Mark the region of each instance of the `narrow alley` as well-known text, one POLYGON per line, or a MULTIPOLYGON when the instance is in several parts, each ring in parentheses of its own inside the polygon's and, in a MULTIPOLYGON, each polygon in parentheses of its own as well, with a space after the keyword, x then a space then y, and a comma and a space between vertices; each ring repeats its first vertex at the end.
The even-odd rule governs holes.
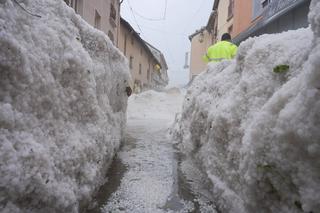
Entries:
POLYGON ((93 206, 88 212, 201 212, 215 212, 209 198, 210 194, 206 189, 206 179, 197 167, 195 167, 191 161, 184 160, 183 156, 174 148, 174 144, 168 137, 168 131, 170 126, 174 120, 175 113, 179 111, 182 104, 182 96, 178 90, 173 90, 166 93, 159 93, 152 91, 133 96, 129 99, 128 112, 128 122, 126 139, 119 152, 114 160, 108 173, 108 182, 101 188, 93 206))
POLYGON ((206 0, 202 1, 166 0, 0 0, 0 213, 212 213, 319 213, 320 206, 320 0, 206 0))

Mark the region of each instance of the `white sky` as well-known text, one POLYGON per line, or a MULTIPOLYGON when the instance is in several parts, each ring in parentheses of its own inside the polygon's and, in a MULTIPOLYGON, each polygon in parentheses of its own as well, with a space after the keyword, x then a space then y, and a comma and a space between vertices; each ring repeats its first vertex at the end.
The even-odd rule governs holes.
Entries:
POLYGON ((173 86, 186 84, 189 79, 189 69, 185 69, 183 68, 185 61, 185 53, 190 51, 190 43, 188 36, 207 24, 208 19, 213 5, 214 0, 124 0, 121 6, 121 16, 130 23, 135 30, 139 33, 142 38, 160 50, 165 56, 169 69, 168 73, 170 80, 169 84, 173 86), (159 19, 157 20, 147 20, 149 19, 159 19))

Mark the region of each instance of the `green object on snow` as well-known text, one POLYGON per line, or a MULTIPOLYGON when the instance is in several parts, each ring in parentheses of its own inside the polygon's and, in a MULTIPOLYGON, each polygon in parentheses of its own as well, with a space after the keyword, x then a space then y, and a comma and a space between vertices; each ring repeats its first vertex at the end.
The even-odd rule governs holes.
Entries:
POLYGON ((267 164, 263 165, 262 164, 258 164, 257 167, 258 169, 263 171, 266 172, 270 172, 276 168, 272 165, 267 164))
POLYGON ((290 67, 288 66, 290 65, 286 65, 282 64, 283 65, 277 65, 277 66, 273 68, 273 72, 276 73, 283 73, 288 71, 290 67))

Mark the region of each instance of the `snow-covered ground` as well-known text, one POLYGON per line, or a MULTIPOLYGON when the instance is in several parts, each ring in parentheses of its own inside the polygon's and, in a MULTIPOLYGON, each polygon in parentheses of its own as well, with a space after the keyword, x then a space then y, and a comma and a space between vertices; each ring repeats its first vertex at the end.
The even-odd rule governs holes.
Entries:
POLYGON ((320 206, 320 32, 320 1, 312 0, 309 18, 312 27, 278 34, 266 35, 249 39, 241 44, 236 60, 223 62, 218 64, 209 64, 207 70, 197 78, 189 89, 185 98, 181 115, 177 118, 174 128, 174 138, 183 152, 193 156, 201 162, 213 184, 212 191, 215 197, 215 202, 221 212, 319 212, 320 206), (279 65, 290 65, 289 71, 281 73, 273 73, 273 68, 279 65))
POLYGON ((41 17, 30 15, 12 0, 0 0, 0 163, 0 212, 77 212, 87 204, 92 194, 100 185, 104 177, 109 164, 119 146, 125 128, 127 99, 125 91, 129 77, 129 69, 124 57, 113 45, 104 33, 96 30, 85 22, 70 8, 61 0, 31 0, 19 1, 26 10, 41 17))
POLYGON ((112 194, 104 208, 103 212, 116 212, 123 209, 127 212, 162 212, 161 207, 165 206, 168 197, 170 196, 173 183, 173 173, 174 151, 172 145, 168 140, 167 135, 168 128, 174 120, 175 113, 181 109, 182 97, 180 93, 176 92, 172 94, 161 93, 153 91, 148 91, 137 95, 134 95, 129 98, 128 109, 128 120, 127 133, 132 138, 124 147, 118 154, 118 156, 128 169, 121 180, 121 183, 117 191, 112 194))
MULTIPOLYGON (((104 187, 106 191, 115 185, 119 185, 114 191, 107 196, 102 198, 102 202, 98 208, 98 210, 101 206, 102 212, 130 212, 134 213, 147 212, 190 212, 196 208, 192 195, 189 199, 186 195, 190 195, 194 192, 188 192, 180 193, 181 189, 186 191, 189 186, 182 181, 184 174, 180 174, 179 169, 181 161, 177 159, 177 155, 169 136, 168 131, 174 120, 175 114, 181 110, 183 96, 178 89, 172 89, 165 92, 148 91, 129 98, 128 111, 127 139, 118 154, 114 164, 116 173, 109 176, 109 180, 104 187), (119 167, 123 167, 123 164, 126 169, 119 177, 119 167), (118 179, 122 179, 119 184, 118 179)), ((199 179, 199 174, 195 168, 190 164, 184 162, 183 171, 189 172, 190 176, 192 172, 194 177, 199 179)), ((205 204, 206 200, 201 203, 199 196, 194 195, 199 201, 201 208, 212 209, 206 212, 214 212, 213 208, 205 204)), ((102 196, 109 193, 101 192, 102 196)), ((193 187, 197 190, 200 191, 199 187, 193 187)), ((91 212, 98 212, 96 210, 91 212)))

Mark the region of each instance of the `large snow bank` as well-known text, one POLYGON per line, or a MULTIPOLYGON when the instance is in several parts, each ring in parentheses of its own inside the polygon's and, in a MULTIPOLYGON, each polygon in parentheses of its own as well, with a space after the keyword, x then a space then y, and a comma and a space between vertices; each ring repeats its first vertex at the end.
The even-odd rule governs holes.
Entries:
POLYGON ((218 208, 223 212, 319 212, 320 206, 320 78, 320 1, 313 0, 309 17, 312 28, 286 32, 281 34, 265 35, 255 38, 251 38, 241 44, 237 58, 233 61, 226 61, 216 64, 209 64, 207 70, 194 81, 185 98, 182 113, 175 123, 173 135, 182 150, 200 161, 206 171, 214 186, 212 190, 216 198, 218 208), (274 73, 272 68, 285 63, 291 67, 287 73, 274 73))
MULTIPOLYGON (((129 102, 128 113, 128 122, 131 122, 133 120, 136 122, 140 121, 145 122, 146 118, 153 120, 151 121, 157 120, 163 122, 168 122, 170 126, 176 113, 181 111, 181 105, 183 98, 179 89, 176 90, 168 90, 165 92, 158 92, 153 90, 149 90, 138 94, 133 94, 129 99, 128 104, 129 102)), ((154 123, 149 125, 155 125, 154 123)))
POLYGON ((11 0, 0 0, 0 165, 0 212, 78 212, 88 201, 91 195, 102 181, 109 163, 119 145, 124 129, 127 100, 125 89, 129 75, 127 63, 122 55, 113 45, 104 33, 96 30, 83 21, 78 15, 61 0, 28 0, 22 1, 21 5, 30 12, 40 15, 41 19, 27 13, 11 0))

